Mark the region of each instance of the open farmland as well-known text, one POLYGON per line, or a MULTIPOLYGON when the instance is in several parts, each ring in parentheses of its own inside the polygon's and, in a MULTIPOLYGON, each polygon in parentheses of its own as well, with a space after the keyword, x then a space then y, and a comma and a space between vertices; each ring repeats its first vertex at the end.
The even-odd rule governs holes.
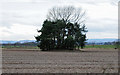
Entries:
POLYGON ((118 54, 117 50, 113 49, 108 50, 104 49, 103 50, 99 49, 84 49, 81 51, 40 51, 37 49, 25 49, 13 48, 9 49, 4 49, 2 50, 3 58, 2 56, 3 62, 2 69, 3 67, 3 73, 104 73, 102 72, 109 73, 117 73, 118 71, 118 54))

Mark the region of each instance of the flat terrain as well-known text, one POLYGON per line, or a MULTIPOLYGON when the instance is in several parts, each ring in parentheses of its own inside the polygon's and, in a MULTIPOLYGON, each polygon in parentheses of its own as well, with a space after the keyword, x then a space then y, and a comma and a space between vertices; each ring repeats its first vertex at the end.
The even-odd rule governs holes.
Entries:
POLYGON ((2 60, 3 58, 2 64, 3 62, 2 69, 3 73, 104 73, 102 72, 109 73, 117 73, 118 71, 118 54, 117 50, 113 49, 106 50, 104 49, 84 49, 81 51, 40 51, 36 49, 3 49, 2 52, 2 60))

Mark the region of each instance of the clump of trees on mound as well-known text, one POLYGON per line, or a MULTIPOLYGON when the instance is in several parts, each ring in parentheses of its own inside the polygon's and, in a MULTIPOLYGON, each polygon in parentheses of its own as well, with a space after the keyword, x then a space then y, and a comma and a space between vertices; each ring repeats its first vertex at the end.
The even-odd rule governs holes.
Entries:
POLYGON ((39 47, 41 48, 39 49, 45 50, 62 49, 68 49, 72 50, 77 47, 78 47, 78 50, 80 46, 82 49, 85 45, 86 38, 86 34, 87 30, 84 23, 85 19, 85 12, 80 8, 75 8, 72 6, 68 6, 66 7, 53 7, 49 12, 47 16, 47 18, 44 22, 41 29, 42 30, 38 30, 39 34, 40 32, 41 34, 35 37, 37 41, 38 42, 39 42, 38 48, 39 47))

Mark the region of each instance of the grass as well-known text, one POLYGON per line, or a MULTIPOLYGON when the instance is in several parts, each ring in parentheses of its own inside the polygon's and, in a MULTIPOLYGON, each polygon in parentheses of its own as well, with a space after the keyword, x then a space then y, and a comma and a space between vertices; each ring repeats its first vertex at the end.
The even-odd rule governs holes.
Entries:
POLYGON ((34 49, 38 49, 38 47, 36 46, 2 46, 2 48, 27 48, 34 49))
POLYGON ((99 48, 108 49, 112 49, 116 47, 115 45, 86 45, 85 48, 99 48))

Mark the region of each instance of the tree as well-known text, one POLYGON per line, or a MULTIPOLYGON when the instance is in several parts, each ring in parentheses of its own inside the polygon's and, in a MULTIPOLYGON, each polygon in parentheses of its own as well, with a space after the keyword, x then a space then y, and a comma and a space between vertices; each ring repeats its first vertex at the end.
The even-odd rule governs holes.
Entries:
POLYGON ((64 20, 66 23, 71 22, 72 23, 76 23, 80 24, 84 22, 85 20, 85 11, 82 10, 82 8, 76 8, 72 6, 67 6, 65 7, 54 7, 51 9, 50 10, 48 14, 47 13, 47 18, 50 22, 51 21, 64 20))
POLYGON ((45 50, 58 49, 71 49, 71 50, 75 48, 77 46, 83 48, 85 45, 86 38, 86 34, 87 30, 84 23, 84 18, 83 18, 85 14, 85 12, 82 12, 81 8, 77 9, 71 6, 67 7, 55 7, 50 10, 47 16, 47 18, 44 22, 42 27, 41 30, 37 30, 42 34, 35 37, 37 41, 37 42, 41 43, 38 45, 41 49, 45 50))
POLYGON ((75 39, 74 41, 73 37, 69 36, 69 37, 65 39, 65 44, 64 44, 66 49, 70 49, 71 50, 74 48, 75 44, 75 39))
POLYGON ((41 30, 39 30, 37 31, 42 33, 40 34, 42 35, 35 37, 37 41, 37 42, 41 43, 37 46, 44 50, 48 50, 53 49, 53 48, 55 44, 54 43, 55 39, 52 38, 56 37, 53 35, 55 35, 54 30, 55 32, 55 26, 51 25, 54 23, 52 22, 51 22, 47 20, 45 21, 44 22, 43 26, 41 30))

